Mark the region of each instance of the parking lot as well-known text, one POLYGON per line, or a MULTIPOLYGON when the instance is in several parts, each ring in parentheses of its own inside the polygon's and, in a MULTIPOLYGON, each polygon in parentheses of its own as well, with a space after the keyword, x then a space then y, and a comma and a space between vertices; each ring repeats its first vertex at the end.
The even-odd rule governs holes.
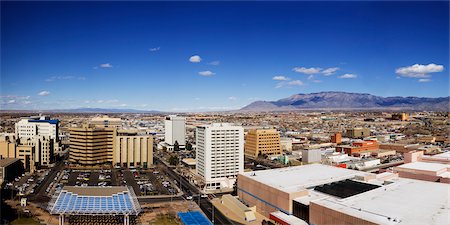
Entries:
POLYGON ((142 170, 130 169, 125 169, 123 170, 117 170, 118 183, 122 185, 127 185, 132 186, 134 191, 135 191, 136 195, 146 196, 151 195, 173 195, 177 193, 177 189, 175 188, 176 182, 170 181, 168 177, 159 173, 159 171, 155 169, 142 170))

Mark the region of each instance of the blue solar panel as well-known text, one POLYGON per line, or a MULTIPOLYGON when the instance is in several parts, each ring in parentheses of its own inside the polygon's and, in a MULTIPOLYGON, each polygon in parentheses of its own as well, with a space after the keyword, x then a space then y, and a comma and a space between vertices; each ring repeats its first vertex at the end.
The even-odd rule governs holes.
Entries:
POLYGON ((131 194, 125 192, 114 194, 111 196, 80 196, 64 190, 60 194, 53 206, 50 210, 53 214, 65 213, 72 214, 90 214, 94 212, 103 213, 138 213, 137 206, 134 205, 131 194))

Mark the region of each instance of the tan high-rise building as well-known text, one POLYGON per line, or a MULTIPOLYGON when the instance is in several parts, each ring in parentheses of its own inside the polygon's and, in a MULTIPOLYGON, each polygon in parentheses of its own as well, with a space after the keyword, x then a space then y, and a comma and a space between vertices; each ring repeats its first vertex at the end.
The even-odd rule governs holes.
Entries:
POLYGON ((246 156, 257 157, 260 155, 274 156, 278 155, 282 155, 280 140, 280 136, 279 132, 275 129, 253 129, 249 130, 245 138, 244 152, 246 156))
POLYGON ((117 135, 115 139, 115 143, 114 158, 113 164, 124 167, 137 167, 148 168, 148 166, 153 164, 153 136, 149 135, 138 135, 137 131, 127 130, 119 130, 117 135))
POLYGON ((70 128, 70 145, 69 160, 70 162, 82 165, 91 165, 107 163, 113 161, 114 144, 114 140, 116 135, 116 127, 104 127, 102 128, 85 125, 80 128, 70 128))

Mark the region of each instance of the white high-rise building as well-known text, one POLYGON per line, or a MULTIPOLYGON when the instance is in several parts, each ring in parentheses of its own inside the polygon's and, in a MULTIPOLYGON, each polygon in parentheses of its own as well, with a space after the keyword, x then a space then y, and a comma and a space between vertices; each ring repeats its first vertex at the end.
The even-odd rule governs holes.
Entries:
POLYGON ((185 118, 174 115, 170 115, 165 118, 165 143, 172 146, 177 142, 179 146, 184 146, 186 141, 185 136, 186 131, 185 124, 185 118))
POLYGON ((232 189, 237 177, 238 173, 243 172, 244 158, 244 129, 240 126, 236 126, 226 123, 215 123, 211 125, 204 125, 196 127, 196 147, 197 173, 203 178, 205 183, 204 190, 206 192, 213 192, 228 191, 232 189))
POLYGON ((53 120, 46 116, 31 116, 33 117, 23 118, 15 124, 15 130, 16 136, 20 144, 23 144, 35 147, 34 160, 38 165, 45 166, 49 166, 53 163, 55 154, 57 153, 61 153, 62 149, 60 146, 59 141, 58 135, 59 129, 59 120, 53 120))
POLYGON ((44 116, 33 116, 35 117, 23 118, 15 124, 15 129, 16 137, 20 139, 33 139, 38 136, 42 136, 47 137, 56 141, 58 141, 59 120, 51 120, 50 117, 44 116))

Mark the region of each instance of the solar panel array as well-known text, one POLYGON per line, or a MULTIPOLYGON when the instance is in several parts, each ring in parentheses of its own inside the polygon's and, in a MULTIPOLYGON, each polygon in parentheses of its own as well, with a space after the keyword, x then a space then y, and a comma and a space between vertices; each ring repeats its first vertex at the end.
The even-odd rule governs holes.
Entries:
POLYGON ((197 211, 192 211, 194 212, 180 212, 177 214, 179 218, 180 218, 184 225, 213 225, 201 212, 197 211))
POLYGON ((120 192, 116 194, 109 196, 84 196, 72 193, 62 189, 56 201, 50 211, 53 214, 123 214, 134 215, 138 214, 139 210, 135 205, 129 192, 120 192))

